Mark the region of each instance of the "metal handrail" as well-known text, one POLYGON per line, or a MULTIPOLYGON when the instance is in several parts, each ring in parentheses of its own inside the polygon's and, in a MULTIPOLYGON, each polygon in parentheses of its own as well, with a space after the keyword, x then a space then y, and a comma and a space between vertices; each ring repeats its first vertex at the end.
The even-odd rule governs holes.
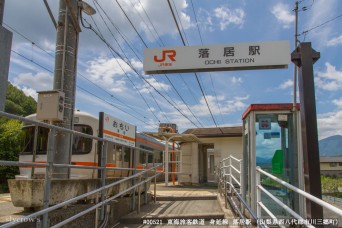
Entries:
MULTIPOLYGON (((78 196, 55 205, 39 211, 24 217, 22 219, 13 221, 9 223, 3 224, 5 225, 0 226, 0 228, 4 228, 11 227, 22 222, 27 220, 31 218, 35 218, 42 215, 50 212, 57 209, 82 199, 99 192, 103 190, 105 190, 116 185, 126 181, 137 177, 157 168, 163 165, 158 165, 142 172, 140 172, 131 176, 112 183, 91 191, 78 196)), ((136 187, 140 185, 140 183, 136 183, 138 184, 135 185, 131 187, 136 187)), ((145 180, 141 182, 141 183, 145 183, 146 181, 145 180)), ((160 174, 159 172, 158 175, 160 174)))
POLYGON ((259 167, 258 168, 257 166, 256 171, 261 173, 267 176, 273 180, 284 186, 289 189, 290 189, 295 192, 316 203, 321 206, 326 208, 340 216, 342 216, 342 210, 328 203, 327 203, 320 199, 288 183, 266 172, 259 167))
MULTIPOLYGON (((233 181, 234 180, 241 188, 241 183, 232 175, 230 174, 226 174, 226 175, 231 177, 233 181)), ((233 183, 228 183, 232 186, 234 186, 233 183)))
MULTIPOLYGON (((257 222, 258 218, 254 211, 252 209, 246 202, 236 188, 232 182, 232 180, 236 182, 240 188, 241 190, 241 176, 242 174, 241 169, 242 159, 238 159, 232 156, 230 156, 220 161, 220 166, 218 167, 218 171, 216 174, 218 179, 219 185, 223 183, 225 187, 224 198, 225 196, 225 202, 230 202, 232 206, 237 212, 242 220, 246 222, 246 219, 243 214, 242 210, 237 206, 233 200, 234 199, 229 199, 228 195, 228 191, 226 187, 228 185, 230 186, 229 191, 231 193, 237 196, 238 200, 243 204, 245 209, 249 212, 253 219, 257 222), (231 162, 232 159, 239 162, 240 164, 240 170, 239 170, 232 165, 231 162), (231 174, 232 170, 240 174, 240 181, 239 181, 231 174), (230 165, 224 165, 225 161, 230 161, 230 165), (227 167, 229 171, 229 173, 225 173, 226 169, 227 167), (226 181, 226 177, 229 177, 230 181, 226 181)), ((268 227, 263 224, 259 224, 260 227, 268 227)), ((248 227, 251 227, 246 223, 245 225, 248 227)))
POLYGON ((242 159, 238 159, 232 156, 230 156, 230 159, 232 159, 236 161, 241 163, 242 161, 242 159))
MULTIPOLYGON (((274 196, 268 191, 260 185, 256 186, 261 190, 269 197, 291 215, 298 220, 302 220, 305 218, 303 218, 289 207, 274 196)), ((309 225, 307 224, 306 226, 310 228, 312 228, 315 226, 309 225)), ((261 206, 260 203, 259 205, 261 206)))
POLYGON ((148 182, 154 178, 161 174, 162 173, 158 173, 153 176, 148 178, 149 179, 144 180, 137 184, 128 188, 121 192, 109 198, 104 201, 100 202, 97 204, 91 207, 86 210, 79 213, 57 224, 51 227, 54 228, 60 227, 64 225, 65 225, 70 222, 94 210, 99 207, 107 204, 114 199, 138 187, 143 184, 148 182))

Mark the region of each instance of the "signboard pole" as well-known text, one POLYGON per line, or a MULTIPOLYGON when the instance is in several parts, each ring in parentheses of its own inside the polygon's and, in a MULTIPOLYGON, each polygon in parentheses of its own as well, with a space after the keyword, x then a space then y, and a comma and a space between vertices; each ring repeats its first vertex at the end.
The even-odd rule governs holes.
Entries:
MULTIPOLYGON (((104 116, 104 112, 100 112, 99 115, 99 133, 98 137, 101 138, 103 138, 103 128, 104 116)), ((100 141, 98 143, 98 166, 99 168, 102 164, 101 165, 102 156, 102 152, 103 148, 102 147, 103 143, 104 142, 100 141)), ((98 169, 98 178, 101 178, 101 173, 98 169)))
MULTIPOLYGON (((305 190, 314 196, 321 199, 322 195, 320 173, 319 152, 318 141, 316 108, 315 97, 314 80, 313 65, 320 57, 320 53, 312 49, 310 42, 303 42, 291 55, 291 59, 299 68, 299 89, 301 109, 301 118, 302 138, 304 165, 305 190)), ((323 219, 323 211, 322 207, 315 203, 308 200, 306 201, 307 215, 308 218, 317 219, 323 219)))
POLYGON ((168 146, 169 148, 168 143, 169 143, 168 139, 165 138, 166 143, 165 146, 165 186, 168 186, 169 176, 169 155, 168 148, 169 150, 168 146))

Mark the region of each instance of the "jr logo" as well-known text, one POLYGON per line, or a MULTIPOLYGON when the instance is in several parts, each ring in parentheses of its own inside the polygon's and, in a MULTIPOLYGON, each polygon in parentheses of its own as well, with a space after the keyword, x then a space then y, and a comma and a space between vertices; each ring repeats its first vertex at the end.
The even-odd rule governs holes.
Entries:
POLYGON ((154 56, 154 61, 157 62, 164 62, 166 59, 167 56, 171 61, 176 61, 175 56, 176 58, 176 51, 174 50, 163 50, 162 53, 162 58, 160 59, 158 59, 158 56, 154 56))

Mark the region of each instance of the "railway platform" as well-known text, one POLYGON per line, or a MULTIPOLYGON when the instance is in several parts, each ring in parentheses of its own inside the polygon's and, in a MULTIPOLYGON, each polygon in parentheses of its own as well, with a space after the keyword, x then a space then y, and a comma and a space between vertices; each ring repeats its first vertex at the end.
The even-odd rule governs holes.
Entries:
POLYGON ((177 184, 174 186, 170 182, 168 187, 163 183, 159 183, 157 186, 157 190, 156 203, 151 203, 140 208, 140 212, 135 211, 127 215, 122 217, 116 227, 130 228, 143 227, 177 227, 181 226, 192 227, 232 227, 234 217, 230 210, 224 208, 224 201, 217 193, 217 186, 182 186, 177 184))

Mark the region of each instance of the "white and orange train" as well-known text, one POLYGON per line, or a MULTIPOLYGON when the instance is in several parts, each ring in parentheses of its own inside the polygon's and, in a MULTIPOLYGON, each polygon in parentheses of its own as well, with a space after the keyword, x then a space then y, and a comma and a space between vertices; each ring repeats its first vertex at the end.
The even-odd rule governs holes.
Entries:
MULTIPOLYGON (((148 135, 141 133, 136 133, 136 147, 154 152, 150 153, 141 150, 113 143, 108 143, 107 154, 107 160, 106 167, 133 168, 133 152, 135 155, 135 167, 138 169, 150 168, 153 164, 163 164, 163 152, 165 148, 165 144, 148 135)), ((45 163, 47 158, 47 145, 49 129, 26 124, 23 129, 25 134, 24 144, 24 148, 19 157, 19 162, 28 162, 45 163)), ((90 166, 98 166, 98 161, 97 149, 98 151, 97 140, 87 138, 73 135, 71 164, 75 165, 90 166)), ((75 111, 74 118, 74 130, 80 132, 98 137, 99 125, 99 120, 95 117, 84 112, 75 111)), ((29 179, 42 178, 45 174, 45 168, 20 167, 20 175, 16 175, 16 179, 29 179)), ((97 170, 93 169, 78 169, 72 168, 69 175, 73 179, 88 179, 97 177, 97 170)), ((133 171, 121 170, 109 170, 105 173, 107 177, 125 177, 131 175, 133 171)), ((26 118, 36 120, 36 114, 32 114, 26 118)), ((162 168, 157 168, 158 171, 162 171, 162 168)))

